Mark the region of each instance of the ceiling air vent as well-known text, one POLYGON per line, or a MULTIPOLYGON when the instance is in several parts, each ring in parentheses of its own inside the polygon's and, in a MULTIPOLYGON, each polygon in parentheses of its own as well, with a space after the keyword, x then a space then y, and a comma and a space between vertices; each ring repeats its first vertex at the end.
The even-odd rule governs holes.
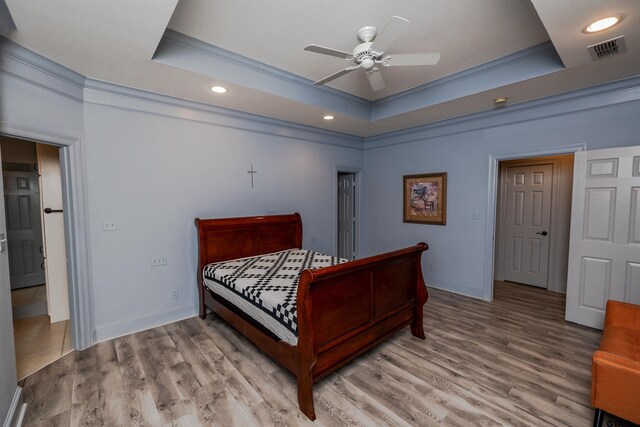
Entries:
POLYGON ((613 39, 608 40, 594 45, 588 46, 588 50, 590 53, 593 60, 597 60, 606 57, 626 52, 627 50, 625 41, 624 36, 620 36, 613 39))

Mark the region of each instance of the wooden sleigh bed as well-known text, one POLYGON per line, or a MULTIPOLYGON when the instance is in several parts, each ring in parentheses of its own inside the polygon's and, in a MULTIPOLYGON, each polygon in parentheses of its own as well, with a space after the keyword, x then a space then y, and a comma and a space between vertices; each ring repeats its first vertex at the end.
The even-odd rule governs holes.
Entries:
POLYGON ((202 270, 211 263, 277 252, 293 248, 302 248, 302 223, 299 213, 289 215, 212 219, 196 219, 199 245, 198 280, 201 318, 205 319, 207 307, 220 316, 270 357, 297 377, 299 408, 310 419, 315 420, 312 389, 314 383, 373 347, 398 330, 409 325, 414 336, 424 339, 423 320, 423 306, 428 298, 421 270, 421 253, 429 248, 425 243, 380 255, 314 270, 304 270, 300 277, 297 293, 297 342, 295 346, 284 341, 229 302, 205 286, 202 270))

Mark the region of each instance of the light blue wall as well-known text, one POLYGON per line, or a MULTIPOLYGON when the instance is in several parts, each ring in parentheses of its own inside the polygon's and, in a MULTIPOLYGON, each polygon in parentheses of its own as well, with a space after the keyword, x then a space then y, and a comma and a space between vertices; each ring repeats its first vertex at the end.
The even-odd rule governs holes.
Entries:
POLYGON ((426 240, 432 247, 425 257, 424 271, 430 284, 481 297, 487 215, 480 221, 471 219, 474 209, 486 214, 488 155, 512 153, 585 143, 591 148, 639 144, 640 82, 632 80, 502 110, 367 139, 363 145, 361 139, 132 90, 94 81, 74 83, 77 76, 56 77, 62 71, 49 69, 45 59, 31 61, 23 50, 21 59, 12 57, 15 46, 0 45, 0 130, 31 129, 30 134, 60 134, 80 138, 82 177, 87 182, 91 265, 97 338, 104 339, 196 314, 196 239, 193 218, 261 214, 300 211, 305 227, 304 246, 331 253, 335 247, 335 167, 364 168, 363 192, 364 248, 368 255, 426 240), (448 223, 446 227, 402 224, 402 175, 439 171, 449 172, 448 223), (151 256, 168 255, 167 266, 150 268, 151 256), (246 171, 252 162, 258 172, 253 190, 246 171), (116 220, 118 231, 103 232, 103 220, 116 220), (179 290, 180 299, 171 300, 172 290, 179 290))
MULTIPOLYGON (((35 68, 27 65, 23 62, 34 54, 4 43, 4 39, 0 38, 0 133, 26 132, 36 133, 43 131, 81 137, 83 128, 82 113, 82 105, 76 97, 81 96, 82 90, 80 86, 55 77, 46 70, 35 68)), ((6 414, 12 401, 16 395, 17 385, 9 284, 6 282, 7 287, 0 291, 0 423, 14 414, 6 414)), ((6 265, 2 265, 1 269, 7 269, 6 265)), ((71 79, 78 77, 69 75, 71 79)))
POLYGON ((142 106, 140 100, 107 98, 105 94, 88 93, 84 111, 87 169, 89 178, 90 226, 91 231, 97 337, 100 340, 197 314, 196 274, 197 246, 194 218, 237 216, 300 212, 303 220, 305 247, 333 253, 335 245, 335 165, 361 168, 362 152, 359 142, 352 148, 328 145, 324 142, 345 143, 334 136, 295 132, 291 129, 257 126, 246 121, 242 130, 218 124, 220 117, 213 115, 195 118, 194 113, 175 109, 170 116, 156 114, 152 102, 142 106), (168 265, 151 268, 150 259, 156 255, 168 255, 168 265), (116 220, 117 231, 103 231, 103 220, 116 220), (247 171, 252 163, 257 172, 253 189, 247 171), (179 290, 180 299, 171 300, 172 290, 179 290), (322 142, 307 142, 306 138, 319 138, 322 142), (317 237, 317 243, 311 244, 312 237, 317 237))
POLYGON ((640 145, 640 80, 636 79, 591 90, 587 90, 515 107, 512 111, 504 110, 495 113, 481 114, 467 118, 369 139, 365 141, 364 162, 364 174, 365 250, 369 255, 412 244, 422 240, 428 243, 430 247, 422 262, 427 284, 476 297, 483 297, 483 286, 486 234, 489 156, 523 153, 585 143, 588 149, 635 145, 640 145), (447 226, 408 224, 402 222, 402 189, 403 175, 446 171, 448 173, 447 226), (481 212, 484 219, 475 221, 472 217, 473 210, 481 212))
MULTIPOLYGON (((194 218, 264 214, 299 211, 304 219, 304 246, 331 253, 335 247, 335 183, 336 167, 362 168, 362 138, 355 137, 134 90, 96 81, 90 81, 0 37, 0 132, 16 136, 28 134, 30 138, 47 141, 62 136, 64 140, 79 140, 78 179, 86 184, 88 198, 90 273, 95 315, 95 337, 106 339, 196 314, 196 238, 194 218), (151 269, 149 261, 155 255, 168 255, 168 265, 151 269), (103 232, 103 220, 116 220, 117 231, 103 232), (258 171, 253 190, 247 172, 252 163, 258 171), (179 300, 170 299, 172 290, 179 290, 179 300)), ((15 366, 12 361, 2 361, 2 368, 14 373, 3 379, 8 387, 15 387, 15 366)), ((10 330, 11 324, 3 321, 1 327, 10 330)))

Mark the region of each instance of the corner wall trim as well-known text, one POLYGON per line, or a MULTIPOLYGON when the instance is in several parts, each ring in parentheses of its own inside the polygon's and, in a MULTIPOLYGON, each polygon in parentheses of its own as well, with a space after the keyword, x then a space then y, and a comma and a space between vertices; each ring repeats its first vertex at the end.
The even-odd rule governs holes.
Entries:
POLYGON ((23 425, 26 408, 27 404, 23 402, 22 389, 21 387, 17 386, 10 406, 3 423, 3 427, 19 427, 23 425))

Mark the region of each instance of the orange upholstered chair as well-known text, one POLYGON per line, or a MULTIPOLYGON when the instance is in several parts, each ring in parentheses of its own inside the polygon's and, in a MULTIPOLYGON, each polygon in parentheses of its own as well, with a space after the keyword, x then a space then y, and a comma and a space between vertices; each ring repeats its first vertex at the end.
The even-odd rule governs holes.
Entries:
POLYGON ((625 303, 611 300, 607 302, 603 335, 599 349, 594 353, 592 368, 592 403, 596 410, 594 421, 594 426, 600 426, 605 412, 609 413, 633 423, 640 424, 640 305, 625 303))

